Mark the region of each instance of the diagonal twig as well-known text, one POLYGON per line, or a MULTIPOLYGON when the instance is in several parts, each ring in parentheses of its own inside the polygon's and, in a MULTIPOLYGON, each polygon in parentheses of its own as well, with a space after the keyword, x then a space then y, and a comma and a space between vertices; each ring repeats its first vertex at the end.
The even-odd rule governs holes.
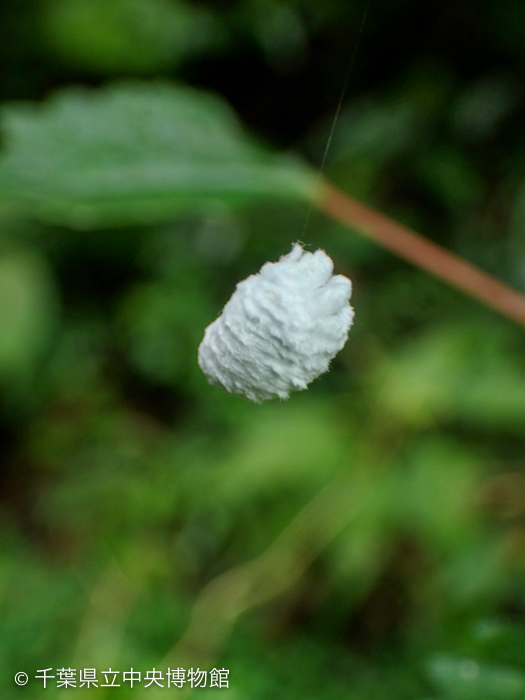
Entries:
POLYGON ((525 296, 518 291, 500 281, 493 276, 405 226, 396 222, 373 209, 358 202, 325 180, 319 190, 316 200, 316 206, 331 217, 371 238, 400 257, 452 285, 521 325, 525 327, 525 296))

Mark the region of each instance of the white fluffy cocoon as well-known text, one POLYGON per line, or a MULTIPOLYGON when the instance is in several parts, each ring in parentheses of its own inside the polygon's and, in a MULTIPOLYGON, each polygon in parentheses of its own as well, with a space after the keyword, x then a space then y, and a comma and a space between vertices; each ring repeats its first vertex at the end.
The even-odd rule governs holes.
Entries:
POLYGON ((217 319, 207 327, 198 352, 198 362, 210 384, 222 387, 231 393, 258 402, 278 397, 285 400, 292 391, 303 390, 317 377, 327 371, 331 360, 344 346, 355 314, 349 303, 352 287, 350 280, 341 275, 332 276, 333 262, 322 249, 313 253, 305 252, 300 244, 295 244, 290 252, 275 263, 266 263, 259 272, 237 284, 236 290, 217 319))

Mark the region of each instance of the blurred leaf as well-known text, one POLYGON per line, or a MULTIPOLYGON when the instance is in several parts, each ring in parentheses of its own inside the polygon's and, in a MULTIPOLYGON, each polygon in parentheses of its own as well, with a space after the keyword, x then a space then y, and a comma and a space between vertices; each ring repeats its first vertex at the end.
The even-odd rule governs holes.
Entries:
POLYGON ((17 251, 0 256, 0 381, 12 387, 17 383, 25 385, 31 378, 37 362, 46 350, 56 323, 57 301, 52 275, 44 259, 35 251, 17 251))
POLYGON ((417 442, 408 455, 410 470, 404 476, 401 483, 401 492, 396 499, 396 505, 399 510, 399 515, 405 522, 405 527, 415 530, 434 550, 450 552, 463 548, 477 530, 479 515, 476 500, 480 478, 475 460, 458 445, 436 437, 417 442))
POLYGON ((428 673, 437 690, 447 697, 456 700, 518 700, 522 698, 525 692, 525 674, 509 667, 487 664, 470 659, 464 659, 446 655, 437 655, 430 659, 427 665, 428 673))
POLYGON ((188 375, 195 363, 196 352, 211 313, 208 300, 200 289, 191 288, 182 284, 154 284, 135 288, 125 301, 122 313, 122 319, 129 342, 129 353, 134 364, 141 372, 155 381, 163 383, 170 383, 184 375, 188 375))
POLYGON ((36 510, 39 520, 55 530, 90 538, 97 534, 105 539, 120 538, 128 532, 136 533, 136 524, 155 524, 175 516, 180 495, 174 469, 177 465, 162 454, 162 434, 156 434, 156 427, 150 425, 140 416, 94 406, 92 411, 82 415, 76 415, 72 406, 62 418, 41 426, 33 439, 35 456, 50 460, 46 468, 64 472, 63 476, 48 487, 42 487, 36 510))
POLYGON ((242 501, 291 487, 303 488, 320 487, 342 463, 348 439, 329 411, 319 403, 305 401, 288 404, 277 404, 261 407, 257 412, 257 420, 252 421, 240 437, 236 448, 216 475, 217 480, 216 493, 225 493, 229 499, 242 501))
POLYGON ((376 485, 376 490, 363 512, 344 529, 334 543, 330 551, 332 559, 334 581, 344 590, 344 600, 347 605, 352 605, 370 590, 380 576, 386 561, 390 555, 392 546, 391 527, 385 518, 386 502, 392 487, 392 474, 383 476, 384 490, 376 485))
POLYGON ((509 579, 508 547, 505 539, 478 528, 475 539, 462 549, 458 551, 455 557, 447 562, 443 572, 447 584, 449 608, 473 609, 477 606, 484 605, 493 600, 505 589, 509 579))
POLYGON ((92 71, 104 73, 127 72, 148 73, 170 65, 197 48, 201 48, 211 41, 215 27, 210 14, 176 0, 64 0, 51 0, 44 6, 44 29, 51 47, 66 60, 92 71))
POLYGON ((284 2, 258 2, 246 8, 252 22, 255 18, 255 33, 267 57, 268 62, 277 70, 284 73, 292 73, 298 70, 304 64, 308 51, 308 36, 301 16, 291 4, 284 2))
POLYGON ((189 210, 210 211, 225 203, 232 205, 264 198, 303 199, 312 197, 316 181, 315 175, 299 162, 266 153, 244 135, 233 113, 219 98, 188 88, 161 83, 136 83, 116 84, 98 91, 71 89, 55 95, 44 106, 14 105, 4 110, 5 149, 0 161, 0 205, 40 220, 84 229, 135 223, 148 223, 170 220, 179 212, 189 210))
POLYGON ((519 83, 506 75, 488 75, 470 85, 459 95, 451 116, 453 126, 458 134, 470 141, 477 139, 485 138, 493 133, 501 123, 516 106, 520 94, 519 83))
POLYGON ((380 398, 382 405, 403 420, 418 426, 429 425, 437 421, 458 418, 468 422, 501 427, 521 431, 525 420, 525 368, 518 354, 509 352, 509 338, 495 326, 488 332, 485 326, 475 324, 451 325, 443 327, 434 327, 424 336, 410 340, 383 371, 380 398))
POLYGON ((495 619, 485 619, 476 622, 471 631, 471 640, 477 654, 505 664, 516 664, 525 668, 525 629, 523 625, 510 621, 495 619))
POLYGON ((450 149, 438 149, 434 148, 419 159, 417 166, 422 178, 430 189, 443 204, 449 208, 453 209, 465 207, 471 207, 480 201, 484 191, 484 182, 468 158, 458 151, 450 149))
POLYGON ((385 161, 405 150, 413 143, 416 134, 418 113, 417 106, 404 99, 393 101, 389 104, 383 100, 379 103, 372 100, 364 100, 353 104, 343 112, 334 139, 331 163, 335 163, 365 156, 369 157, 377 168, 385 161))
MULTIPOLYGON (((330 162, 336 164, 347 161, 350 168, 355 158, 366 157, 372 160, 376 168, 380 168, 388 161, 405 153, 417 150, 429 135, 436 114, 442 106, 450 88, 450 78, 446 71, 434 67, 417 65, 411 68, 403 85, 396 92, 377 97, 373 95, 355 99, 342 111, 333 139, 330 162)), ((317 140, 323 149, 330 126, 325 124, 322 134, 317 134, 317 140)))

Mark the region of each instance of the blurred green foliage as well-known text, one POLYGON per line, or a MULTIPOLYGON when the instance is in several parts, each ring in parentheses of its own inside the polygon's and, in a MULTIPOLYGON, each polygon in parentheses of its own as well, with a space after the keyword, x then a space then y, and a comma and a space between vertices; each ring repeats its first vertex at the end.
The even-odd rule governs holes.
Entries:
MULTIPOLYGON (((525 694, 525 342, 522 330, 307 208, 357 36, 360 41, 328 159, 327 173, 338 185, 523 289, 525 285, 524 9, 519 1, 370 3, 361 32, 364 4, 337 0, 231 0, 227 2, 158 0, 28 0, 0 8, 0 55, 4 64, 0 177, 0 434, 2 445, 0 505, 0 684, 2 698, 37 698, 44 690, 33 675, 41 668, 153 669, 187 630, 193 607, 211 580, 266 553, 277 583, 287 561, 308 562, 323 536, 325 522, 306 517, 295 541, 292 527, 325 490, 342 478, 349 499, 325 512, 326 526, 340 517, 337 535, 282 594, 249 611, 228 627, 214 663, 230 670, 230 690, 195 690, 202 698, 387 698, 391 700, 518 700, 525 694), (254 406, 208 386, 196 363, 197 344, 240 280, 287 251, 299 237, 312 248, 323 247, 354 283, 355 327, 329 373, 290 401, 254 406), (28 686, 18 688, 12 679, 19 670, 30 674, 28 686), (275 541, 288 543, 278 558, 271 546, 275 541)), ((63 693, 101 697, 103 688, 63 693)), ((218 605, 213 614, 219 622, 232 611, 218 605)), ((114 697, 135 697, 136 690, 120 687, 114 697)))
POLYGON ((213 40, 215 27, 211 15, 180 2, 164 0, 114 0, 110 3, 99 0, 58 0, 45 3, 43 9, 43 30, 50 49, 64 62, 79 66, 93 73, 122 72, 127 73, 148 74, 179 62, 183 56, 204 48, 213 40))

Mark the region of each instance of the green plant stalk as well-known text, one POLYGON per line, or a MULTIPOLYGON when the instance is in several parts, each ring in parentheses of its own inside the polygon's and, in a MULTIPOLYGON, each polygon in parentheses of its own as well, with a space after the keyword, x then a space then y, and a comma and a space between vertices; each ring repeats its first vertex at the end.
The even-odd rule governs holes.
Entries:
MULTIPOLYGON (((369 505, 376 493, 377 475, 387 469, 403 444, 405 436, 398 426, 386 421, 388 438, 384 440, 385 416, 381 414, 374 417, 366 435, 373 435, 372 441, 364 440, 356 452, 354 463, 326 484, 301 510, 270 546, 256 558, 229 570, 210 581, 201 591, 194 605, 187 630, 162 661, 157 664, 156 669, 198 667, 208 671, 223 652, 237 620, 243 613, 280 595, 296 583, 310 566, 348 524, 356 519, 369 505)), ((138 692, 133 700, 157 700, 163 697, 163 690, 148 688, 138 692)), ((176 691, 178 696, 185 697, 194 691, 186 686, 176 691)))
MULTIPOLYGON (((156 669, 199 667, 207 671, 215 663, 226 645, 237 619, 245 612, 282 594, 298 580, 312 563, 349 522, 363 510, 369 501, 370 493, 357 493, 349 487, 344 477, 338 477, 326 485, 297 515, 267 550, 253 560, 227 571, 214 579, 203 588, 195 603, 187 631, 165 658, 157 665, 156 669)), ((162 697, 162 690, 148 688, 141 691, 135 696, 135 700, 155 700, 162 697)), ((182 698, 192 693, 188 686, 176 691, 182 698)))

